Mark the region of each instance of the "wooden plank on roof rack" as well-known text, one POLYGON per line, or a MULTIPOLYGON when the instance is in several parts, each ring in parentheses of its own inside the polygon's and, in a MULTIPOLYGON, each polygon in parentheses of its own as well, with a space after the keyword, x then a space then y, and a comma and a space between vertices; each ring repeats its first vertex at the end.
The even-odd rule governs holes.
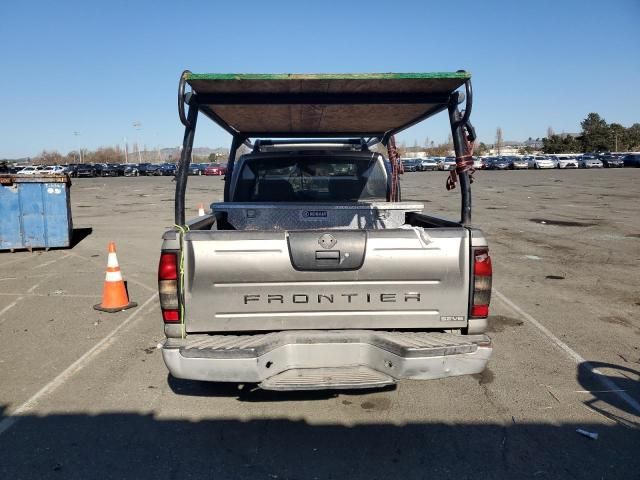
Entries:
POLYGON ((445 108, 449 95, 463 85, 471 74, 464 72, 439 72, 433 73, 339 74, 186 74, 185 79, 202 102, 224 122, 242 134, 268 136, 269 132, 276 132, 280 136, 372 135, 400 129, 416 120, 425 118, 445 108))

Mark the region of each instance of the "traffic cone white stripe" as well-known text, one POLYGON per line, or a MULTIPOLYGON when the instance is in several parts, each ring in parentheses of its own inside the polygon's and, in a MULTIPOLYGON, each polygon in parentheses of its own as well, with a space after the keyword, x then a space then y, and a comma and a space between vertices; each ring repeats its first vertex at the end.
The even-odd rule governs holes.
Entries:
POLYGON ((105 281, 110 282, 123 281, 123 278, 120 270, 117 271, 107 271, 106 274, 105 281))
POLYGON ((114 268, 119 266, 117 256, 115 252, 113 253, 109 253, 108 256, 107 267, 110 268, 114 268))

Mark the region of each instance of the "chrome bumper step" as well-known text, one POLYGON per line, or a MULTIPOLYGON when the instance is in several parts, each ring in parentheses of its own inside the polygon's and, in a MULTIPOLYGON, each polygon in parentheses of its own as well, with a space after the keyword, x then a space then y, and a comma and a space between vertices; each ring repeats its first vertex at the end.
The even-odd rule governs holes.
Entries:
POLYGON ((349 367, 321 368, 307 368, 291 369, 268 378, 259 384, 262 389, 282 391, 303 390, 350 389, 379 388, 394 384, 395 380, 388 375, 364 366, 351 366, 349 367))

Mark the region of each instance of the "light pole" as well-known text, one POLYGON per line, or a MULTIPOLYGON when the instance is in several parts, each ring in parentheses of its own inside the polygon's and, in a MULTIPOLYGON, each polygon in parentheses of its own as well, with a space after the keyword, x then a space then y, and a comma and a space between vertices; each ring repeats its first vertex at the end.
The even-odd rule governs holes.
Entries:
POLYGON ((141 160, 141 156, 139 148, 139 131, 141 128, 142 123, 138 121, 134 121, 132 124, 134 128, 138 133, 136 133, 136 145, 135 143, 138 159, 138 163, 142 163, 141 160))
POLYGON ((79 159, 80 163, 83 163, 82 158, 82 149, 78 140, 78 136, 81 134, 77 131, 74 131, 73 134, 76 138, 76 140, 79 150, 78 149, 79 155, 79 159))

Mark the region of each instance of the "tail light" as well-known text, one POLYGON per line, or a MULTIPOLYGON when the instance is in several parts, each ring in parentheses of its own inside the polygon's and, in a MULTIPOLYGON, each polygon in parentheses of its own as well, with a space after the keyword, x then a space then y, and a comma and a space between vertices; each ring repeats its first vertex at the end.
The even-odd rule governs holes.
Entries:
POLYGON ((487 248, 473 249, 473 256, 474 260, 473 269, 473 294, 470 318, 486 318, 489 313, 489 307, 491 295, 492 281, 492 268, 491 259, 487 248))
POLYGON ((160 303, 164 323, 175 323, 180 322, 178 288, 178 254, 175 252, 163 252, 161 254, 158 271, 158 280, 160 303))

